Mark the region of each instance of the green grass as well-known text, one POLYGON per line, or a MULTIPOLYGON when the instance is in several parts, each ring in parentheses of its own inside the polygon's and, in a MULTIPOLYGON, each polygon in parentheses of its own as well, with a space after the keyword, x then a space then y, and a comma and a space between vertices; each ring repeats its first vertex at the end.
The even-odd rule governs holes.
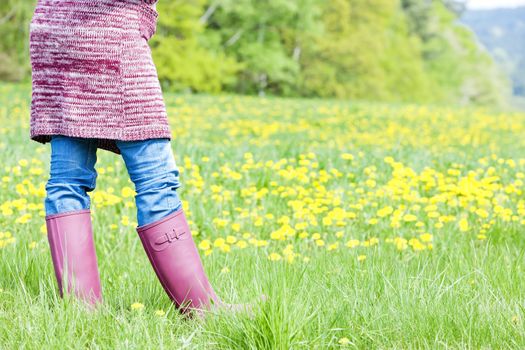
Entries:
POLYGON ((94 313, 69 298, 59 299, 46 237, 42 230, 44 185, 48 175, 50 147, 29 140, 29 86, 0 85, 0 207, 0 271, 0 349, 85 348, 95 349, 194 348, 240 349, 411 348, 525 348, 525 220, 523 187, 525 139, 525 115, 472 109, 293 99, 165 95, 174 136, 172 144, 177 163, 181 168, 181 196, 190 213, 191 224, 197 243, 230 235, 241 241, 244 232, 268 244, 257 248, 250 242, 244 250, 231 243, 229 253, 215 246, 207 257, 201 249, 205 268, 218 294, 227 302, 254 302, 264 293, 269 301, 256 303, 254 315, 219 313, 200 321, 181 318, 158 283, 137 236, 133 198, 121 196, 121 188, 132 185, 121 157, 99 149, 97 189, 91 194, 94 230, 105 304, 94 313), (432 249, 397 248, 388 238, 416 238, 423 233, 432 233, 432 249), (399 225, 391 225, 394 214, 378 218, 377 210, 387 206, 415 215, 421 225, 402 219, 399 225), (309 226, 282 240, 270 238, 284 223, 287 216, 291 226, 308 220, 309 226), (340 226, 322 220, 336 207, 350 213, 340 226), (424 208, 435 201, 440 217, 452 217, 441 225, 424 208), (290 264, 283 250, 291 244, 296 255, 290 264), (258 196, 249 190, 253 185, 256 191, 268 187, 269 193, 258 196), (362 243, 354 249, 344 246, 352 238, 362 243), (403 164, 396 172, 385 156, 403 164), (468 230, 461 230, 459 223, 462 218, 468 219, 468 230), (380 242, 367 248, 365 241, 374 237, 380 242), (105 201, 111 190, 120 202, 105 201), (130 308, 134 302, 145 304, 141 311, 130 308), (255 222, 266 214, 274 214, 260 225, 255 222), (488 218, 475 213, 480 207, 488 211, 488 218), (267 258, 273 252, 282 256, 277 262, 267 258), (266 161, 287 163, 273 169, 266 161), (298 210, 292 206, 298 202, 310 209, 298 210), (436 180, 436 186, 426 186, 428 177, 436 180), (4 233, 9 232, 17 241, 8 241, 4 233), (316 232, 326 244, 312 238, 316 232), (156 310, 166 311, 164 316, 155 315, 156 310), (330 244, 339 244, 334 250, 327 249, 330 244), (490 185, 489 176, 499 176, 490 185), (425 168, 434 172, 426 177, 425 168), (309 237, 299 238, 303 230, 309 237), (215 193, 213 186, 223 186, 215 193))

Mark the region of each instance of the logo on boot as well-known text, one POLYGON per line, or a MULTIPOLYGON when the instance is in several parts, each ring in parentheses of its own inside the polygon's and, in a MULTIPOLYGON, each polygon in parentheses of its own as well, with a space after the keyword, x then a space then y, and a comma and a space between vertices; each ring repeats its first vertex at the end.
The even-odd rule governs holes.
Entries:
POLYGON ((172 243, 177 241, 181 239, 181 236, 185 235, 187 233, 184 231, 179 232, 174 229, 171 230, 173 231, 165 233, 156 239, 153 245, 153 249, 156 251, 161 251, 167 248, 172 243))

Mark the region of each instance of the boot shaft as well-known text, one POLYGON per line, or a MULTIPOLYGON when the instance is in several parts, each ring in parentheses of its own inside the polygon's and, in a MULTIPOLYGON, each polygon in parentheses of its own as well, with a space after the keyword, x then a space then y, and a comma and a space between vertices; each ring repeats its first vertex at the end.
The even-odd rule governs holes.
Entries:
POLYGON ((213 303, 217 303, 218 299, 206 276, 200 257, 185 216, 183 209, 180 209, 160 220, 137 228, 138 233, 144 248, 156 274, 166 292, 182 313, 186 313, 194 309, 209 308, 213 303))
POLYGON ((67 286, 66 291, 69 293, 73 292, 78 298, 85 300, 92 304, 102 300, 100 280, 92 230, 91 213, 89 209, 81 210, 50 215, 46 216, 46 224, 52 260, 60 294, 62 297, 64 293, 64 286, 67 286))

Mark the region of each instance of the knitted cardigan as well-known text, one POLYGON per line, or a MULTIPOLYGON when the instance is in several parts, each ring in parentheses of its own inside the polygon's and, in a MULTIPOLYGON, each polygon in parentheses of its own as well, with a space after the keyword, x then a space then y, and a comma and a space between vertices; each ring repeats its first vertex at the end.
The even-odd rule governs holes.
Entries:
POLYGON ((99 148, 120 154, 115 140, 129 141, 156 138, 172 138, 161 88, 148 42, 156 30, 158 14, 154 6, 156 0, 70 0, 66 1, 38 0, 30 25, 30 55, 32 70, 32 93, 30 119, 30 139, 42 143, 50 142, 52 135, 60 134, 66 136, 97 139, 99 148))

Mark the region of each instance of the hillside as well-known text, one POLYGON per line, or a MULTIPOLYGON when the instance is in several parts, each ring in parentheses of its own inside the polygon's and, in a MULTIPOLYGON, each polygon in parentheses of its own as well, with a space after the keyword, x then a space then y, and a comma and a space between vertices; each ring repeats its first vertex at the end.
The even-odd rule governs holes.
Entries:
POLYGON ((495 59, 503 68, 511 78, 513 83, 513 91, 515 95, 525 96, 525 6, 512 9, 478 10, 472 10, 468 11, 463 15, 461 20, 474 30, 480 41, 489 51, 495 59))

